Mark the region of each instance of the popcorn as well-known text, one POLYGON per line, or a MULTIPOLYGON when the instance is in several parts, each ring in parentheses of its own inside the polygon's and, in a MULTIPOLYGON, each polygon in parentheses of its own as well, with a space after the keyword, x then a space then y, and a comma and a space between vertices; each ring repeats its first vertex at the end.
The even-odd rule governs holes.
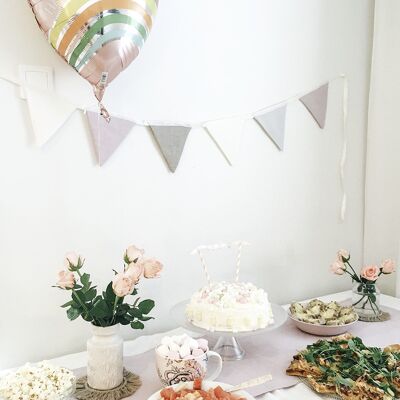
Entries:
POLYGON ((192 338, 186 334, 178 336, 166 337, 162 338, 160 346, 156 350, 158 354, 164 357, 169 358, 174 360, 185 359, 192 359, 201 356, 209 350, 208 345, 208 341, 205 339, 197 339, 192 338))
POLYGON ((8 375, 0 381, 0 397, 9 400, 58 400, 72 393, 75 389, 75 383, 76 379, 72 372, 64 368, 56 367, 44 361, 35 366, 28 364, 20 368, 15 372, 8 375))

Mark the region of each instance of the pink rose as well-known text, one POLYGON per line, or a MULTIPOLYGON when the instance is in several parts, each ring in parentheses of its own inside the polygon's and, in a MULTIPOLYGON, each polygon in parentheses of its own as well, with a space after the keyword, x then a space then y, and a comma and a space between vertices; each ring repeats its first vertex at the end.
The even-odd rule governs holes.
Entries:
POLYGON ((360 273, 361 277, 367 280, 372 281, 376 281, 379 275, 380 271, 380 270, 377 265, 373 265, 369 266, 366 266, 362 268, 360 273))
POLYGON ((393 260, 389 259, 385 260, 381 263, 381 268, 383 273, 385 274, 389 274, 395 272, 395 263, 393 260))
POLYGON ((71 289, 74 287, 75 283, 75 278, 73 273, 69 271, 63 271, 65 270, 58 272, 58 277, 57 286, 63 289, 71 289))
POLYGON ((64 264, 65 268, 70 269, 71 266, 76 268, 82 266, 82 261, 81 257, 74 252, 70 252, 66 254, 64 264))
POLYGON ((344 249, 340 249, 337 253, 337 257, 340 262, 346 261, 349 260, 350 256, 349 252, 348 251, 344 249))
POLYGON ((330 268, 333 273, 339 275, 343 275, 346 269, 345 265, 340 261, 336 261, 331 264, 330 268))
POLYGON ((158 261, 154 259, 146 259, 148 260, 144 260, 140 263, 143 268, 144 273, 144 277, 149 279, 153 278, 157 278, 160 277, 160 273, 163 269, 163 265, 158 261))
POLYGON ((130 263, 127 268, 125 272, 125 274, 129 276, 134 282, 135 286, 138 283, 143 274, 144 270, 143 265, 140 263, 130 263))
POLYGON ((143 257, 144 251, 143 249, 140 249, 133 245, 132 245, 128 247, 125 253, 125 258, 129 261, 128 264, 133 262, 137 262, 138 261, 143 257))
POLYGON ((125 273, 120 273, 116 275, 115 276, 113 280, 112 287, 114 292, 117 297, 123 297, 132 293, 135 285, 133 280, 130 276, 125 273))

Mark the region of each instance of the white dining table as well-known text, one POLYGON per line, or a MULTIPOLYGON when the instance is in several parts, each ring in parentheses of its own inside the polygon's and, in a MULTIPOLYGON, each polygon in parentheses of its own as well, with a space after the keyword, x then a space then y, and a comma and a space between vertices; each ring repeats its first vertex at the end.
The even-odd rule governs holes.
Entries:
MULTIPOLYGON (((178 335, 183 333, 187 333, 193 336, 200 336, 181 328, 177 328, 169 331, 150 335, 145 335, 130 341, 125 341, 124 346, 124 355, 128 357, 146 352, 156 347, 164 336, 178 335)), ((291 387, 277 390, 258 396, 258 399, 267 400, 310 400, 324 398, 313 391, 306 385, 301 382, 291 387)), ((49 360, 52 364, 62 366, 73 370, 85 367, 87 356, 86 352, 80 352, 63 356, 49 360)), ((319 297, 322 301, 336 301, 341 302, 351 297, 351 291, 345 291, 325 296, 319 297)), ((381 305, 395 309, 400 310, 400 298, 396 298, 391 296, 381 295, 381 305)), ((8 372, 6 371, 1 371, 0 376, 8 372)), ((288 308, 290 306, 285 304, 284 308, 288 308)))

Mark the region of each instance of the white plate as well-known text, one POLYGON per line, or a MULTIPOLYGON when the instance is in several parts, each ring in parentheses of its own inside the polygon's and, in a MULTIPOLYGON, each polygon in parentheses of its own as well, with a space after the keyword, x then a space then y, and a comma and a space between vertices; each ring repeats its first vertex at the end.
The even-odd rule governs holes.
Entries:
POLYGON ((329 325, 325 325, 313 324, 300 321, 293 316, 289 311, 288 313, 289 317, 294 323, 297 327, 304 332, 318 336, 336 336, 348 332, 351 327, 358 322, 358 314, 356 320, 350 323, 342 325, 333 326, 329 325))
MULTIPOLYGON (((225 390, 229 389, 233 386, 228 384, 218 382, 204 381, 202 383, 202 389, 205 390, 219 386, 225 390)), ((188 382, 184 383, 181 383, 167 387, 172 388, 176 390, 178 387, 178 390, 185 389, 183 388, 193 389, 193 382, 188 382)), ((245 391, 238 391, 233 394, 239 398, 244 398, 247 400, 255 400, 255 398, 245 391)), ((160 394, 161 390, 159 390, 148 398, 148 400, 161 400, 160 394)))

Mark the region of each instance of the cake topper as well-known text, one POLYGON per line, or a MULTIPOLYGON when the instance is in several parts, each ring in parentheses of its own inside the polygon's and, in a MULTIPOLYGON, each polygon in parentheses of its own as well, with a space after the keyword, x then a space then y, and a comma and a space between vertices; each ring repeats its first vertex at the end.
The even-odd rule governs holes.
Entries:
POLYGON ((229 243, 223 243, 211 245, 203 245, 199 246, 193 250, 191 254, 193 255, 197 254, 199 256, 207 281, 210 286, 211 282, 211 279, 203 253, 204 250, 219 250, 229 248, 237 247, 236 265, 235 282, 239 282, 240 269, 242 248, 244 246, 250 245, 250 243, 243 241, 236 241, 229 243))

